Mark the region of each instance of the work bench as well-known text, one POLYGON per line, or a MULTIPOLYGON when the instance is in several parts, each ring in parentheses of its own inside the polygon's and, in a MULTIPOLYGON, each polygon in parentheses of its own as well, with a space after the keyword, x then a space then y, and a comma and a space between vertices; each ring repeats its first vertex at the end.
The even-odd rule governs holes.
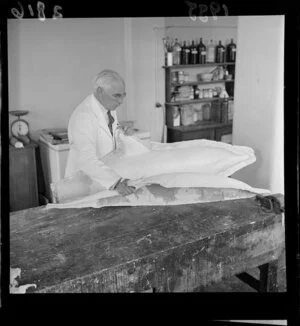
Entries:
POLYGON ((268 197, 256 197, 216 202, 171 206, 109 207, 102 208, 48 209, 44 206, 10 213, 10 268, 21 268, 19 285, 35 284, 36 288, 28 288, 27 292, 48 293, 167 292, 188 292, 199 291, 213 282, 218 282, 235 275, 258 291, 278 291, 277 278, 278 259, 284 251, 285 241, 283 219, 283 195, 273 195, 268 197), (256 279, 245 271, 256 267, 260 269, 260 278, 256 279))

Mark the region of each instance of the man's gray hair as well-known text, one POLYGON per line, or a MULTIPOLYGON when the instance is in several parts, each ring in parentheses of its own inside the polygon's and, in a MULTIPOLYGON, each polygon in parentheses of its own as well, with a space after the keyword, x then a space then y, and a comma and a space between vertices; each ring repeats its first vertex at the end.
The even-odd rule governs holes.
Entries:
POLYGON ((100 72, 100 73, 95 76, 93 86, 94 84, 94 92, 99 87, 106 89, 110 86, 115 83, 123 83, 124 86, 124 81, 120 75, 116 72, 112 70, 107 69, 100 72))

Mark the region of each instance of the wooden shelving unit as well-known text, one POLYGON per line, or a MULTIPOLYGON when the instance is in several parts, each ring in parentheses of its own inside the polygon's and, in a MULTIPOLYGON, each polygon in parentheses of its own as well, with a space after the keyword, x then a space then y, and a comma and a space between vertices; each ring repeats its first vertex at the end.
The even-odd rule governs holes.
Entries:
POLYGON ((197 81, 189 82, 177 83, 171 82, 171 85, 176 87, 187 86, 195 86, 204 84, 208 84, 225 83, 223 82, 227 83, 234 82, 234 80, 212 80, 214 81, 203 82, 197 81))
POLYGON ((232 133, 232 121, 228 120, 228 102, 234 100, 233 92, 234 86, 235 63, 229 62, 217 63, 195 64, 184 65, 162 66, 165 70, 165 84, 166 100, 165 104, 166 110, 167 138, 167 142, 174 142, 183 140, 187 140, 203 138, 220 141, 223 135, 230 134, 232 133), (203 81, 196 81, 176 82, 172 80, 171 73, 175 71, 184 71, 188 69, 195 69, 210 67, 217 67, 222 66, 233 74, 233 78, 229 80, 213 80, 205 82, 203 81), (224 85, 228 93, 233 93, 227 98, 220 98, 220 97, 174 100, 175 94, 178 93, 177 89, 184 86, 189 86, 194 87, 200 85, 211 85, 214 84, 220 84, 224 85), (180 114, 184 114, 185 106, 196 104, 194 105, 208 103, 211 109, 211 120, 207 120, 197 121, 188 125, 183 125, 183 123, 179 126, 174 126, 173 121, 173 112, 174 108, 180 108, 180 114))
POLYGON ((207 102, 223 102, 227 100, 233 100, 233 97, 228 97, 230 98, 225 99, 214 97, 216 98, 205 98, 201 99, 187 100, 178 101, 168 102, 165 103, 166 105, 179 106, 187 104, 193 104, 207 102))
POLYGON ((170 129, 181 132, 187 132, 199 130, 204 130, 208 128, 214 128, 225 127, 229 127, 233 124, 229 123, 228 124, 220 123, 211 123, 207 122, 209 123, 195 123, 187 126, 183 126, 169 127, 170 129))
POLYGON ((163 68, 173 70, 179 69, 196 68, 210 67, 215 66, 226 66, 235 65, 235 63, 233 62, 226 62, 222 63, 214 63, 196 64, 179 65, 167 66, 163 66, 163 68))

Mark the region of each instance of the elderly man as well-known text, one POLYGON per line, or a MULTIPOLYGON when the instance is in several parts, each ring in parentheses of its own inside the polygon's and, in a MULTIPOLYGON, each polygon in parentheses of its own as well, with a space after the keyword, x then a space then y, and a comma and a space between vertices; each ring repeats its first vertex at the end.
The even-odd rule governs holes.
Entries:
POLYGON ((106 189, 118 191, 122 195, 128 195, 134 192, 135 188, 128 186, 127 181, 123 179, 116 173, 101 161, 102 157, 115 149, 116 141, 115 136, 117 125, 117 120, 116 109, 122 102, 125 96, 125 83, 117 72, 110 70, 104 70, 96 76, 94 83, 94 89, 93 94, 89 95, 73 112, 70 118, 68 128, 68 133, 70 149, 65 172, 65 177, 72 176, 78 171, 82 171, 106 189))

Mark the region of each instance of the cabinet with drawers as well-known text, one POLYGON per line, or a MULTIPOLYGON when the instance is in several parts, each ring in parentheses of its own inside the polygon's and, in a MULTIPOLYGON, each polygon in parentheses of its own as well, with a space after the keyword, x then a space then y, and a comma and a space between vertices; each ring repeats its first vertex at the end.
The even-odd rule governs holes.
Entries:
POLYGON ((9 175, 10 207, 10 211, 15 211, 32 207, 39 206, 38 193, 37 171, 36 166, 36 150, 38 149, 38 145, 32 141, 31 143, 23 148, 16 148, 10 144, 9 151, 9 175))

